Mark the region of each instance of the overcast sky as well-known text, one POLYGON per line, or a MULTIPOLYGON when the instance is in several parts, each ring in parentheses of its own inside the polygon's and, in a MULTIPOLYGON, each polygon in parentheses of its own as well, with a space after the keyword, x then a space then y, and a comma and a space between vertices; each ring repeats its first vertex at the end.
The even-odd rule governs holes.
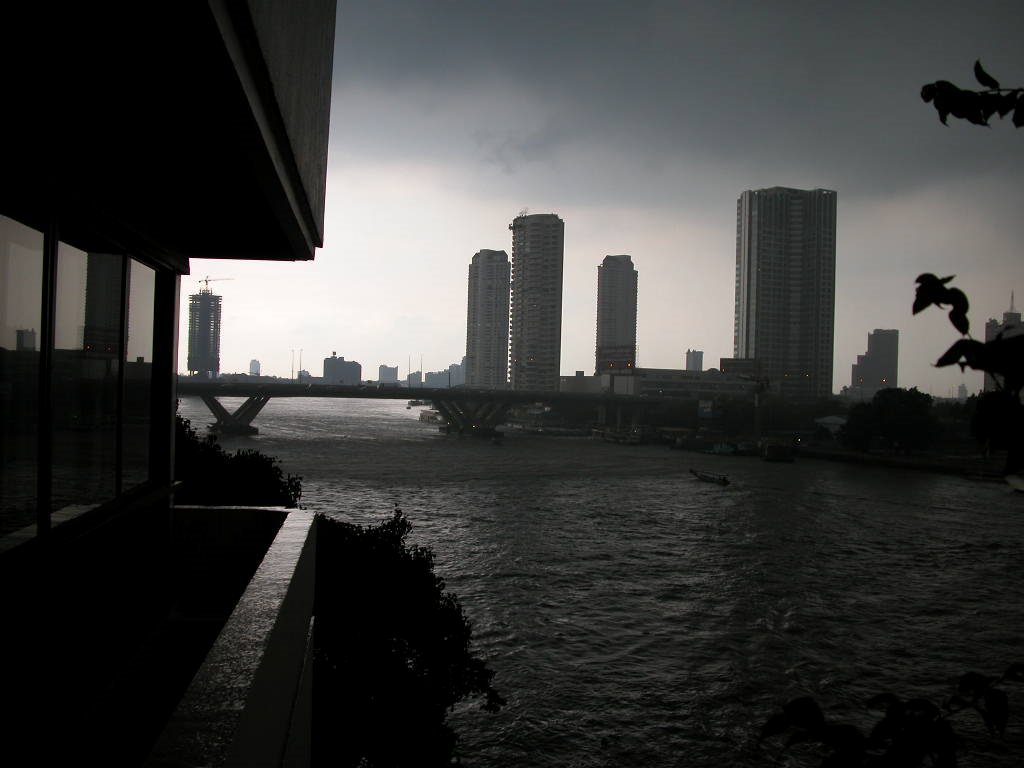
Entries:
MULTIPOLYGON (((566 222, 561 373, 594 372, 597 266, 607 254, 630 254, 639 273, 638 359, 641 366, 680 368, 687 348, 704 350, 705 368, 733 354, 735 204, 742 190, 776 186, 831 189, 839 193, 834 390, 850 383, 850 368, 874 328, 900 329, 900 383, 946 397, 962 381, 973 391, 981 386, 981 374, 931 366, 958 335, 938 309, 911 316, 915 277, 922 272, 952 275, 971 300, 972 333, 983 338, 985 320, 1007 311, 1013 289, 1024 307, 1024 131, 997 119, 989 129, 953 122, 945 128, 919 96, 921 85, 941 78, 971 88, 975 58, 1004 86, 1024 86, 1024 3, 642 2, 432 2, 425 0, 340 0, 338 11, 324 248, 311 263, 247 263, 195 260, 182 285, 182 323, 187 321, 187 296, 204 276, 232 279, 210 284, 223 297, 222 372, 246 371, 256 357, 267 374, 290 376, 293 355, 315 376, 331 352, 362 363, 364 378, 375 378, 380 363, 438 371, 465 355, 467 270, 473 254, 483 248, 511 251, 508 225, 520 210, 557 213, 566 222)), ((183 332, 179 367, 187 361, 183 332)))

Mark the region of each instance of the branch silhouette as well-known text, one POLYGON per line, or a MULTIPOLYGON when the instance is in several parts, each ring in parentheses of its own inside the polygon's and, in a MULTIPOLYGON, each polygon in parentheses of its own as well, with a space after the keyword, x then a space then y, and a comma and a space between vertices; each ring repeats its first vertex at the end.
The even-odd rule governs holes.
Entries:
POLYGON ((948 126, 948 116, 982 126, 989 126, 989 120, 995 115, 1002 119, 1011 113, 1013 125, 1018 128, 1024 126, 1024 88, 1002 88, 997 80, 987 73, 978 59, 974 65, 974 77, 983 88, 978 90, 963 89, 946 80, 941 80, 923 85, 920 96, 924 102, 933 104, 942 123, 948 126))

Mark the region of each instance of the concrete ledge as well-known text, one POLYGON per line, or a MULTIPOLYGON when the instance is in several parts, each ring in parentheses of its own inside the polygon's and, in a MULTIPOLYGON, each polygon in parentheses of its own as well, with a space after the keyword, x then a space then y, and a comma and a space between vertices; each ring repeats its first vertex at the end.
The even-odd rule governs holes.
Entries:
POLYGON ((146 764, 154 768, 183 768, 187 766, 279 766, 286 763, 308 766, 311 735, 311 658, 315 563, 316 526, 313 514, 293 509, 284 522, 262 562, 166 726, 146 764))

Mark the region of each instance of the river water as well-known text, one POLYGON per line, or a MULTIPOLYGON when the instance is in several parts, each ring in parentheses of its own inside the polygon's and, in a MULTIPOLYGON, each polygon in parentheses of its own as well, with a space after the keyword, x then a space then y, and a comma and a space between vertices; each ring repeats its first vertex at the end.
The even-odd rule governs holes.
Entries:
MULTIPOLYGON (((773 764, 780 744, 757 745, 760 725, 788 698, 812 694, 835 719, 866 726, 875 721, 862 703, 882 690, 941 701, 963 671, 997 674, 1024 657, 1024 496, 1001 484, 933 474, 806 460, 781 464, 571 438, 510 433, 501 445, 440 435, 401 400, 272 399, 256 420, 259 436, 224 440, 225 448, 252 447, 279 458, 285 471, 303 476, 303 507, 362 524, 385 520, 398 504, 414 526, 410 539, 435 551, 436 568, 473 622, 475 647, 496 673, 494 683, 509 702, 498 715, 465 705, 453 714, 463 765, 478 768, 517 766, 761 766, 773 764), (694 480, 690 467, 728 474, 733 482, 726 488, 694 480)), ((965 744, 961 766, 1024 764, 1024 685, 1010 686, 1011 718, 1005 743, 990 738, 965 712, 954 723, 965 744)), ((184 398, 179 410, 198 427, 211 419, 200 399, 184 398)), ((798 749, 784 764, 816 764, 798 749)), ((229 411, 241 402, 225 398, 229 411)))

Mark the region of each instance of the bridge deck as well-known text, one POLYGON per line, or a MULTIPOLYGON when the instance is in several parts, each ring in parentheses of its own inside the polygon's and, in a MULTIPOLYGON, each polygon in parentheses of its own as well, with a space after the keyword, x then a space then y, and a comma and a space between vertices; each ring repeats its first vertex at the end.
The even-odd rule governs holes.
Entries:
POLYGON ((459 388, 417 388, 287 383, 231 383, 178 379, 177 394, 184 396, 241 397, 265 396, 272 397, 323 397, 327 398, 408 399, 473 401, 492 400, 506 403, 567 402, 603 404, 614 403, 620 404, 641 403, 649 404, 679 399, 667 396, 633 395, 618 395, 611 393, 586 393, 543 391, 494 390, 459 388))

